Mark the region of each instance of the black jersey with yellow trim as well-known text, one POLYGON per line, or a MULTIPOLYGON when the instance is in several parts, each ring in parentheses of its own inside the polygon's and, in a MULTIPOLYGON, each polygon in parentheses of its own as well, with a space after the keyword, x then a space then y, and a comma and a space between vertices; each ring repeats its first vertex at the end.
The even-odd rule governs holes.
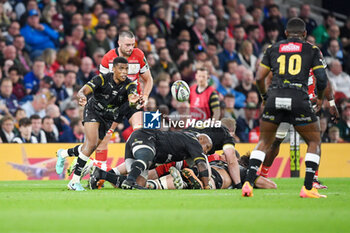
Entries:
POLYGON ((208 152, 208 154, 212 154, 216 152, 215 151, 223 149, 224 145, 231 145, 235 146, 235 142, 233 137, 230 135, 229 131, 226 127, 222 126, 220 127, 208 127, 202 128, 190 127, 184 130, 184 131, 188 132, 201 133, 208 135, 211 138, 213 145, 212 149, 208 152))
MULTIPOLYGON (((195 163, 206 160, 206 157, 203 151, 202 147, 197 138, 195 134, 188 132, 165 132, 157 130, 147 130, 152 132, 156 138, 156 150, 155 163, 165 163, 173 161, 180 161, 191 158, 195 163)), ((146 130, 145 128, 140 130, 146 130)))
POLYGON ((97 108, 102 111, 109 109, 114 109, 121 106, 123 104, 128 101, 128 96, 131 94, 137 94, 136 85, 135 83, 128 79, 124 81, 117 84, 113 78, 113 73, 106 74, 100 74, 93 77, 90 81, 84 84, 92 90, 92 94, 87 103, 91 102, 96 105, 97 108))
POLYGON ((273 75, 272 81, 269 88, 295 88, 300 89, 306 92, 308 91, 308 80, 310 69, 314 70, 319 69, 324 69, 322 54, 318 47, 313 45, 298 38, 289 38, 289 39, 281 41, 270 46, 266 50, 260 65, 272 71, 273 75))

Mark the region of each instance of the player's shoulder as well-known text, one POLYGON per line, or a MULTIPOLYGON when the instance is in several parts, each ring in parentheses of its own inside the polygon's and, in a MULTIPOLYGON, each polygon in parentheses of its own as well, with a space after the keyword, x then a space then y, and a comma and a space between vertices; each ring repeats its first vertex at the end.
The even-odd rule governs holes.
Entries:
POLYGON ((132 51, 132 55, 138 57, 142 59, 144 58, 144 54, 143 51, 138 48, 134 48, 133 53, 132 51))
POLYGON ((118 57, 118 55, 116 51, 116 49, 112 49, 108 51, 104 56, 104 58, 108 58, 109 59, 118 57))

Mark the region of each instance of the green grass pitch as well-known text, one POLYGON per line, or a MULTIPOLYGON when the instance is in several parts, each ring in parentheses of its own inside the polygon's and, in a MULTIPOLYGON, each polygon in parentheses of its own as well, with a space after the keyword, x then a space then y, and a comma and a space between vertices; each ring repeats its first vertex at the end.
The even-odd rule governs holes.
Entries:
POLYGON ((133 232, 137 233, 152 232, 176 232, 183 233, 201 232, 251 232, 267 233, 275 232, 285 233, 324 232, 331 233, 350 232, 350 179, 342 178, 322 180, 328 185, 329 189, 319 192, 328 195, 328 199, 302 199, 298 196, 302 183, 302 179, 274 179, 278 186, 278 190, 254 190, 254 198, 242 198, 240 190, 118 190, 108 185, 102 190, 89 190, 85 192, 75 192, 66 190, 67 181, 42 181, 0 182, 0 232, 4 233, 17 232, 46 232, 102 233, 109 232, 133 232))

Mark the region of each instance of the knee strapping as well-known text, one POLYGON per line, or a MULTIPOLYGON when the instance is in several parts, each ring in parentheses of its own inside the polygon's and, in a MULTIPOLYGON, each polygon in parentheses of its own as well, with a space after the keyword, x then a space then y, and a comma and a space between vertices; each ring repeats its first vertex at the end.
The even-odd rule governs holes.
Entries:
POLYGON ((147 148, 141 148, 137 150, 136 150, 133 155, 136 160, 140 160, 144 162, 146 164, 146 168, 148 168, 150 165, 154 157, 154 153, 151 149, 147 148))

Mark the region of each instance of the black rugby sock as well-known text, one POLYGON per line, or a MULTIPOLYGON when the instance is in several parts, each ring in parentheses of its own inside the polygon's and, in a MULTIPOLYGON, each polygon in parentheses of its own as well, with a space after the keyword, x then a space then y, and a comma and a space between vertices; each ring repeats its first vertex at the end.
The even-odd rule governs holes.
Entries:
POLYGON ((143 172, 146 168, 144 163, 138 160, 134 162, 131 166, 131 170, 129 174, 128 175, 127 179, 133 181, 131 182, 136 182, 137 177, 143 172))
POLYGON ((317 169, 318 168, 318 164, 314 162, 308 161, 305 162, 306 167, 306 171, 305 176, 304 185, 307 190, 311 190, 312 189, 313 181, 314 176, 317 169))
POLYGON ((82 145, 78 145, 72 148, 69 148, 67 151, 68 155, 71 157, 77 157, 79 156, 79 152, 78 150, 79 146, 80 146, 82 145))

